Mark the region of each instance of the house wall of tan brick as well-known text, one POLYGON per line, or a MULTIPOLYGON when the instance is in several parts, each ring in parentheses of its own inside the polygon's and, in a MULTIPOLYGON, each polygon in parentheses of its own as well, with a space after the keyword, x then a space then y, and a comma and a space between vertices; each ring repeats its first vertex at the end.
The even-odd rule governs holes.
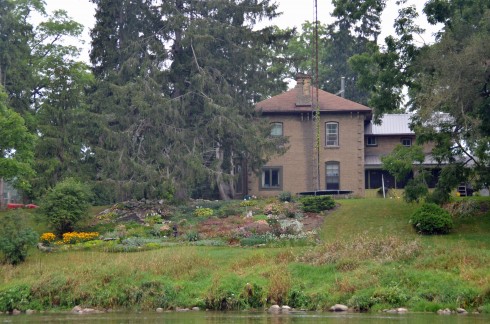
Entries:
MULTIPOLYGON (((274 157, 267 163, 265 167, 282 167, 282 187, 274 190, 260 188, 261 180, 261 174, 251 174, 249 178, 249 194, 263 197, 274 196, 283 191, 294 193, 316 190, 316 154, 314 149, 316 133, 315 126, 310 114, 275 115, 266 116, 270 122, 282 122, 284 135, 289 139, 288 150, 284 155, 274 157)), ((352 190, 355 195, 364 196, 364 128, 365 114, 345 112, 343 113, 322 113, 320 123, 321 128, 320 135, 320 190, 326 190, 326 181, 325 162, 336 161, 340 163, 340 190, 352 190), (339 147, 326 147, 325 128, 325 122, 339 122, 339 147)))
POLYGON ((365 155, 386 155, 392 152, 397 145, 401 143, 402 138, 409 138, 412 140, 412 144, 415 144, 415 136, 411 135, 407 136, 403 135, 391 135, 387 136, 376 136, 376 140, 377 144, 376 146, 365 146, 365 155))
MULTIPOLYGON (((392 152, 395 147, 399 144, 401 144, 401 140, 409 137, 412 141, 412 145, 415 145, 416 139, 414 135, 385 135, 381 136, 376 136, 377 146, 371 146, 365 145, 365 155, 372 155, 383 156, 388 154, 392 152)), ((423 146, 423 152, 427 154, 431 153, 431 152, 434 147, 434 143, 425 143, 423 146)))

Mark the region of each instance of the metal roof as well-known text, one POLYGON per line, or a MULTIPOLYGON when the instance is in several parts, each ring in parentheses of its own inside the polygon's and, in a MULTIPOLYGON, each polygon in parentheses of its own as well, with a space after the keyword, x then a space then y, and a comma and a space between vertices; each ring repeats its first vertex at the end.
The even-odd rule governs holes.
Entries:
POLYGON ((381 120, 381 124, 377 125, 372 122, 366 125, 365 130, 365 135, 415 135, 415 133, 411 130, 409 126, 411 121, 412 114, 385 114, 381 120))

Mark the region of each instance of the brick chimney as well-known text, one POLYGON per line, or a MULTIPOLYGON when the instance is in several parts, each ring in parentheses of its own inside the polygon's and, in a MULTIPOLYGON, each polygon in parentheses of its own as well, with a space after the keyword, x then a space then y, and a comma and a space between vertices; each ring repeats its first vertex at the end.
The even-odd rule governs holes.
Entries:
POLYGON ((311 76, 304 74, 297 74, 296 79, 297 83, 295 88, 296 90, 297 95, 296 100, 296 106, 299 107, 304 107, 306 106, 311 107, 312 105, 311 82, 311 76))

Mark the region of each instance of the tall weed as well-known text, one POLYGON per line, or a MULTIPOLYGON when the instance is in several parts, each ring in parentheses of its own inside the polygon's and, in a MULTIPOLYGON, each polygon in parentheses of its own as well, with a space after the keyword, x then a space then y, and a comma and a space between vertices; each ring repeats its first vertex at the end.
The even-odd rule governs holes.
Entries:
POLYGON ((298 259, 300 261, 316 265, 325 264, 339 264, 341 270, 351 270, 357 267, 359 262, 367 260, 374 260, 381 263, 395 261, 402 261, 409 260, 416 257, 422 250, 421 243, 417 240, 403 240, 395 236, 379 237, 373 237, 366 235, 359 235, 350 240, 340 241, 331 243, 327 243, 306 253, 298 259))

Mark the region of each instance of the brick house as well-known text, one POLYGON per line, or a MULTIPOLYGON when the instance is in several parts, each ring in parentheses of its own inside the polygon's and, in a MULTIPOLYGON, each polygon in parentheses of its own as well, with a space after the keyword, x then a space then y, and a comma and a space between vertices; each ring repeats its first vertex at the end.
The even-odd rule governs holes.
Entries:
POLYGON ((289 138, 288 150, 284 155, 273 157, 258 174, 249 174, 247 191, 249 195, 264 196, 275 196, 284 190, 292 193, 309 192, 321 190, 331 194, 337 191, 348 191, 357 196, 365 196, 367 190, 380 188, 382 177, 388 187, 403 187, 403 181, 396 182, 391 175, 381 169, 381 156, 390 153, 397 144, 412 145, 416 137, 408 127, 410 114, 386 115, 381 125, 372 125, 372 109, 368 107, 324 91, 318 89, 318 104, 320 112, 320 149, 318 153, 315 148, 316 126, 314 119, 316 107, 316 88, 311 85, 311 77, 304 75, 298 75, 296 87, 288 91, 260 102, 256 104, 256 109, 262 112, 262 116, 270 121, 272 127, 271 136, 285 136, 289 138))
POLYGON ((296 87, 286 92, 257 103, 256 108, 262 112, 262 116, 269 119, 272 125, 271 136, 286 136, 289 140, 289 148, 284 155, 273 157, 262 169, 261 173, 257 175, 253 174, 249 178, 249 193, 258 196, 273 196, 282 191, 288 191, 294 193, 319 190, 348 190, 359 196, 364 196, 364 131, 366 124, 370 122, 373 110, 365 106, 324 91, 318 89, 318 104, 320 112, 320 136, 319 167, 315 146, 316 130, 314 118, 316 106, 316 89, 311 84, 311 78, 306 75, 298 75, 296 87))
MULTIPOLYGON (((382 123, 378 125, 371 123, 367 124, 365 131, 365 189, 377 189, 381 187, 383 178, 386 187, 393 188, 402 188, 405 186, 407 179, 395 179, 386 171, 382 170, 382 166, 381 157, 391 152, 397 145, 412 146, 415 142, 415 134, 409 127, 411 114, 387 114, 382 119, 382 123)), ((431 151, 434 145, 426 144, 423 148, 425 155, 425 160, 421 166, 425 169, 429 170, 433 175, 428 183, 430 188, 434 187, 440 171, 440 167, 437 162, 432 158, 431 151)))

